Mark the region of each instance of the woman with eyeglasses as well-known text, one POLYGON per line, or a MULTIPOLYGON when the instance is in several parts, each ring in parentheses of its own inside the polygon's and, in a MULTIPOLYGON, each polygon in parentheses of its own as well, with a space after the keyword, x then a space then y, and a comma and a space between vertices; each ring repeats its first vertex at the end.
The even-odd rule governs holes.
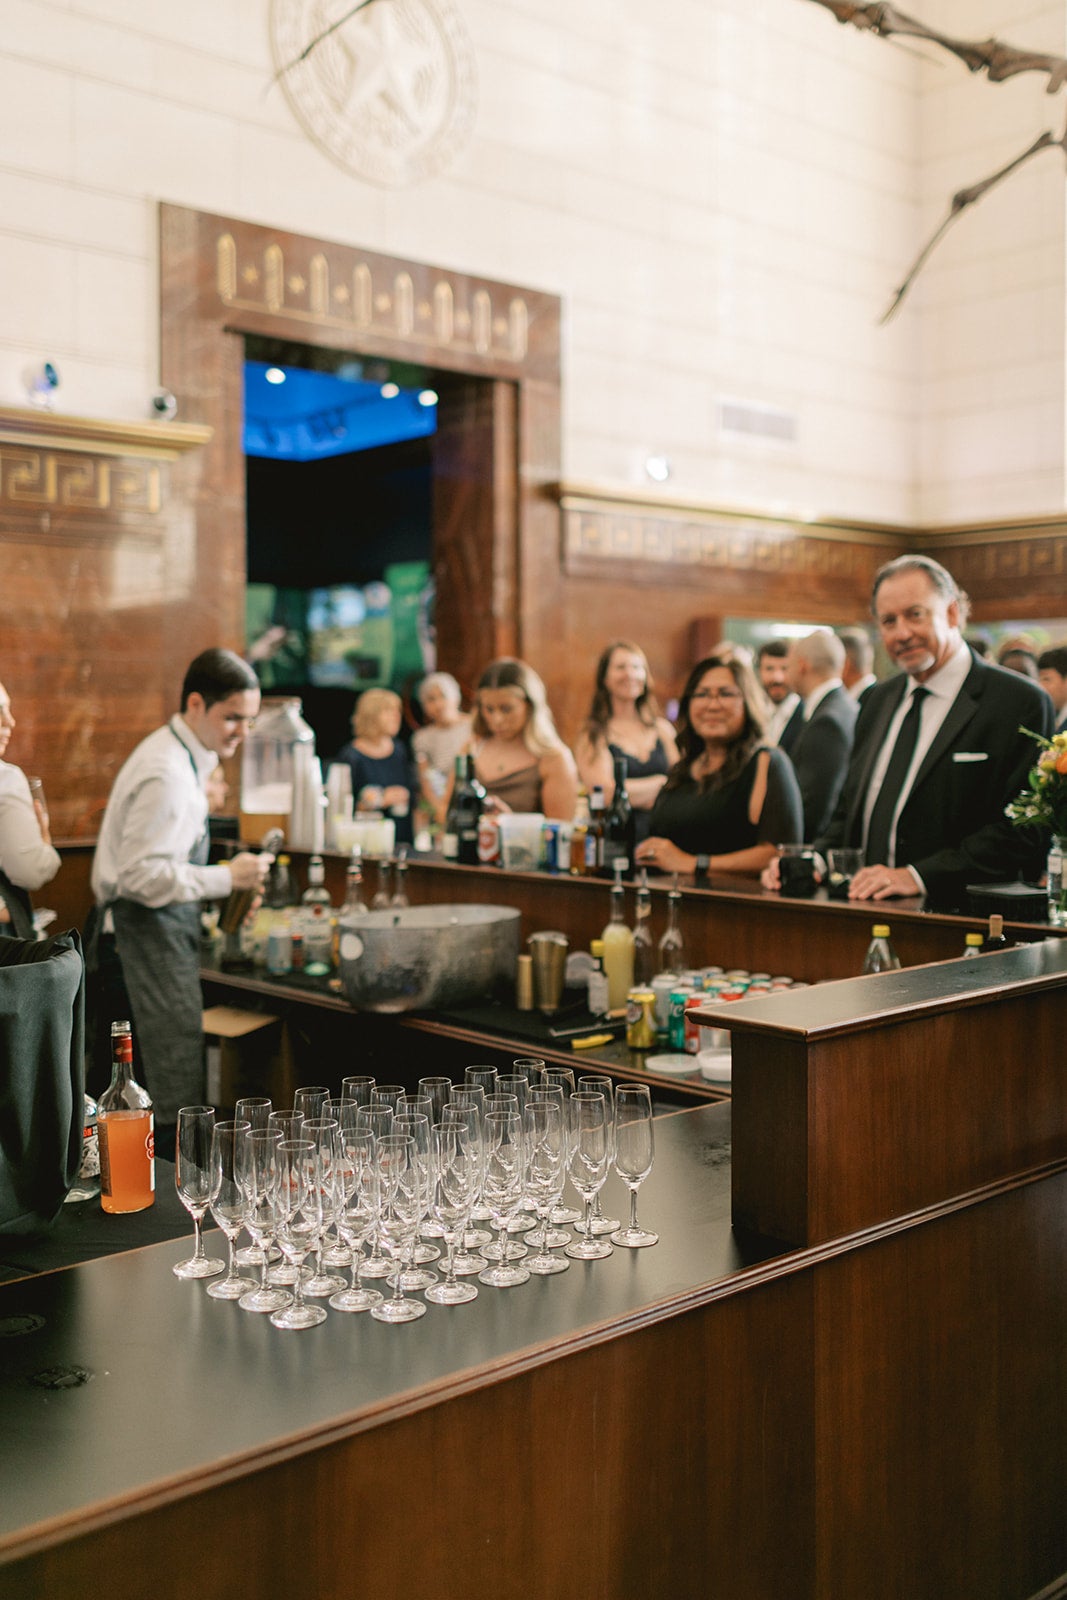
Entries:
POLYGON ((711 871, 758 875, 781 844, 802 840, 802 800, 788 756, 765 743, 765 703, 750 663, 738 652, 724 651, 701 661, 691 672, 681 698, 677 725, 679 756, 652 810, 650 836, 634 852, 639 863, 667 873, 692 873, 699 879, 711 871))

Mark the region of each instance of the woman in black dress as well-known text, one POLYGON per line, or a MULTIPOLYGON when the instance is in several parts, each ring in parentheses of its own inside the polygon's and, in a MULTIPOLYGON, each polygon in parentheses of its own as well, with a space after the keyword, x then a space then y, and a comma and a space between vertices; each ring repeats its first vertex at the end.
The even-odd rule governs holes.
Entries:
POLYGON ((673 767, 652 811, 650 836, 635 851, 638 862, 671 873, 722 871, 758 875, 781 844, 802 840, 802 806, 798 785, 787 755, 764 744, 764 704, 751 665, 737 653, 725 652, 702 660, 691 672, 680 702, 678 725, 679 762, 673 767))

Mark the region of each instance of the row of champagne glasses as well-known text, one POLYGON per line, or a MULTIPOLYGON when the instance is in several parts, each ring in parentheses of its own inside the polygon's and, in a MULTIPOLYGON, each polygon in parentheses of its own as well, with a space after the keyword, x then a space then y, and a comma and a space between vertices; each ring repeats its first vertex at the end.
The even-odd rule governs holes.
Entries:
POLYGON ((245 1309, 269 1311, 280 1326, 311 1326, 326 1313, 303 1303, 307 1295, 328 1295, 337 1310, 375 1309, 382 1297, 362 1286, 362 1277, 395 1277, 392 1309, 378 1310, 382 1320, 408 1320, 426 1310, 421 1302, 405 1301, 403 1290, 424 1287, 431 1302, 460 1304, 478 1292, 458 1279, 476 1272, 486 1284, 501 1288, 564 1270, 567 1264, 550 1252, 570 1237, 555 1230, 566 1171, 586 1205, 585 1237, 567 1246, 566 1255, 591 1260, 611 1254, 611 1244, 596 1237, 594 1206, 612 1163, 631 1191, 631 1224, 613 1229, 613 1242, 635 1248, 656 1242, 657 1236, 638 1228, 636 1192, 653 1165, 651 1107, 646 1086, 622 1086, 609 1106, 610 1080, 582 1079, 582 1088, 563 1097, 574 1081, 569 1069, 547 1069, 563 1082, 474 1067, 461 1087, 441 1078, 421 1081, 418 1095, 365 1078, 345 1080, 339 1103, 323 1088, 298 1090, 299 1112, 274 1112, 265 1098, 239 1103, 235 1120, 216 1124, 211 1107, 184 1107, 179 1116, 177 1184, 180 1196, 194 1218, 195 1255, 173 1269, 181 1277, 218 1276, 224 1263, 205 1257, 199 1228, 207 1206, 230 1241, 227 1273, 208 1293, 240 1300, 245 1309), (336 1226, 351 1282, 323 1272, 321 1262, 326 1229, 336 1226), (528 1236, 539 1252, 521 1267, 526 1248, 508 1237, 523 1205, 534 1207, 538 1228, 528 1236), (237 1274, 234 1242, 244 1226, 253 1240, 249 1263, 261 1267, 258 1287, 237 1274), (444 1284, 419 1264, 440 1254, 419 1240, 419 1232, 443 1237, 448 1254, 444 1284), (480 1198, 498 1228, 495 1247, 469 1223, 480 1198), (276 1240, 287 1261, 267 1279, 267 1262, 276 1240), (281 1197, 272 1196, 270 1175, 277 1162, 281 1197), (317 1257, 317 1270, 305 1282, 307 1254, 317 1257), (282 1284, 296 1289, 294 1311, 282 1284), (390 1247, 393 1264, 380 1253, 383 1239, 390 1247), (282 1204, 285 1195, 300 1197, 296 1207, 282 1204), (296 1153, 281 1146, 311 1146, 296 1153), (361 1256, 368 1238, 372 1255, 361 1256))

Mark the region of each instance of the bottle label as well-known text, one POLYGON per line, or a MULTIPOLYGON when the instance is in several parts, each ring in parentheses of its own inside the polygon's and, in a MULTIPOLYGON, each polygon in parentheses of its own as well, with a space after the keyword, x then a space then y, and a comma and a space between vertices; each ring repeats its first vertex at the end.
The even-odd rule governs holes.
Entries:
POLYGON ((442 846, 442 854, 446 860, 454 860, 458 857, 459 837, 456 832, 446 832, 443 837, 442 846))

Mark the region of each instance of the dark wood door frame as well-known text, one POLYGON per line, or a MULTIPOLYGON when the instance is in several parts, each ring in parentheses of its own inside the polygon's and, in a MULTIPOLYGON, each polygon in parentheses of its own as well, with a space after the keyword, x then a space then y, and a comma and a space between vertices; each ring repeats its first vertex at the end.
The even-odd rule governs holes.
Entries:
POLYGON ((160 210, 161 381, 178 396, 182 418, 211 426, 212 442, 187 465, 185 487, 196 525, 194 545, 197 589, 210 593, 231 645, 244 641, 245 503, 241 383, 246 333, 429 366, 440 373, 439 432, 434 445, 434 548, 440 662, 469 686, 488 659, 503 653, 527 654, 543 669, 551 692, 561 588, 560 515, 555 486, 560 478, 560 301, 552 295, 165 203, 160 210))

